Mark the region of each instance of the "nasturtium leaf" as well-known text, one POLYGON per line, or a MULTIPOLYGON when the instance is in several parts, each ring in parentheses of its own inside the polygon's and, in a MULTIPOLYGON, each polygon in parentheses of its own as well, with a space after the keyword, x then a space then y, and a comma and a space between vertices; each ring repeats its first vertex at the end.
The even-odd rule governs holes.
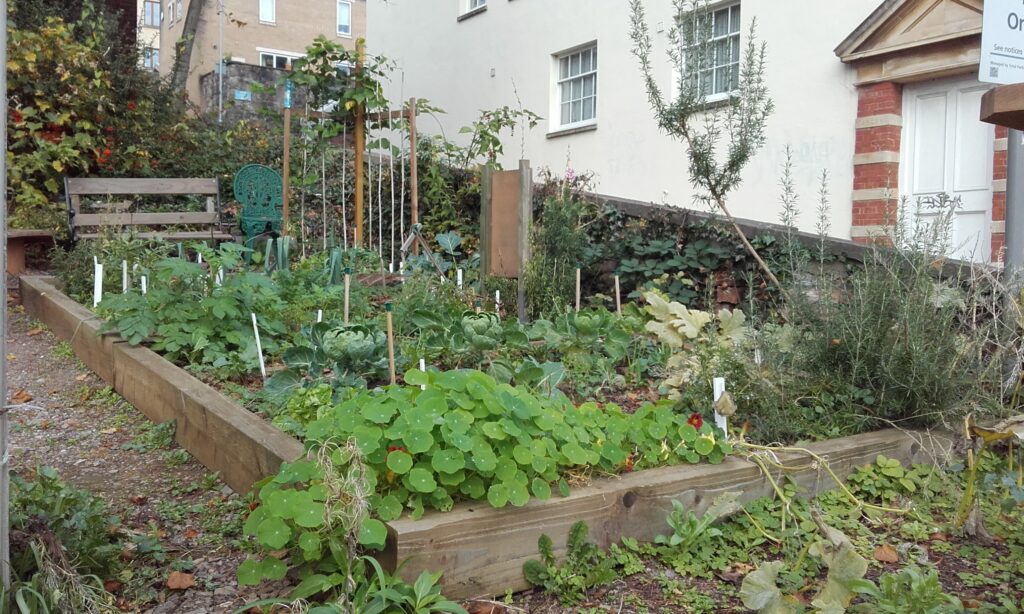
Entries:
POLYGON ((696 464, 700 462, 700 455, 693 450, 687 449, 683 454, 683 456, 688 463, 692 464, 696 464))
POLYGON ((259 541, 262 545, 272 550, 277 550, 283 548, 288 542, 292 535, 292 531, 288 525, 280 518, 276 517, 269 517, 262 521, 258 526, 256 530, 256 534, 259 541))
POLYGON ((473 475, 466 479, 460 486, 459 491, 465 495, 472 499, 480 499, 486 494, 486 488, 481 476, 473 475))
POLYGON ((420 431, 416 430, 406 434, 403 441, 411 454, 421 454, 430 450, 434 445, 434 439, 432 435, 429 431, 420 431))
POLYGON ((420 371, 417 367, 406 372, 403 379, 406 384, 415 386, 428 385, 430 382, 430 375, 428 372, 420 371))
POLYGON ((263 578, 268 580, 275 581, 283 579, 287 572, 287 565, 282 561, 273 557, 267 557, 261 564, 261 569, 263 578))
POLYGON ((328 497, 328 493, 325 487, 321 484, 313 484, 307 489, 312 499, 316 501, 325 501, 328 497))
POLYGON ((657 440, 663 439, 667 437, 668 432, 664 424, 656 422, 647 425, 647 433, 653 438, 657 440))
POLYGON ((495 440, 503 440, 507 438, 507 434, 500 424, 493 422, 487 422, 481 427, 481 431, 488 437, 495 440))
POLYGON ((361 525, 358 536, 358 542, 362 545, 376 549, 384 548, 387 536, 387 528, 380 520, 374 519, 365 519, 361 525))
POLYGON ((534 439, 530 441, 530 451, 534 457, 547 457, 547 448, 543 439, 534 439))
POLYGON ((441 485, 452 487, 457 487, 461 485, 465 479, 465 471, 460 470, 453 473, 438 472, 435 477, 441 485))
POLYGON ((532 463, 534 456, 530 448, 524 445, 518 445, 513 448, 513 457, 518 464, 523 465, 529 465, 532 463))
POLYGON ((509 435, 517 439, 523 433, 522 429, 517 426, 511 419, 505 418, 498 421, 503 430, 509 435))
POLYGON ((239 584, 250 586, 259 584, 263 579, 263 569, 260 561, 253 559, 247 559, 238 566, 237 575, 239 584))
POLYGON ((286 519, 292 518, 296 505, 295 501, 297 492, 293 490, 275 490, 269 494, 264 502, 269 515, 286 519))
POLYGON ((291 463, 284 463, 279 471, 278 475, 274 479, 275 482, 286 484, 291 484, 308 481, 319 475, 319 470, 315 462, 302 460, 291 463))
POLYGON ((365 456, 375 451, 379 448, 383 433, 380 428, 371 426, 360 426, 353 431, 353 435, 360 450, 365 456))
POLYGON ((568 484, 565 479, 560 479, 557 484, 559 492, 562 497, 568 497, 570 494, 570 488, 568 484))
POLYGON ((583 448, 577 443, 572 443, 568 443, 562 446, 561 451, 571 464, 576 465, 586 465, 588 456, 583 448))
POLYGON ((398 411, 396 405, 388 399, 379 399, 363 406, 362 411, 362 415, 368 420, 377 424, 388 424, 396 412, 398 411))
POLYGON ((679 435, 683 442, 691 443, 697 439, 698 434, 696 429, 690 424, 683 424, 679 429, 679 435))
POLYGON ((504 482, 508 492, 508 500, 513 506, 520 507, 526 505, 529 500, 529 494, 525 485, 517 482, 504 482))
POLYGON ((535 456, 532 461, 530 465, 534 472, 540 473, 544 473, 548 469, 550 465, 550 461, 544 457, 535 456))
POLYGON ((512 480, 518 470, 518 465, 512 460, 508 458, 500 458, 494 470, 494 474, 497 479, 507 483, 512 480))
POLYGON ((435 471, 450 474, 457 472, 465 467, 465 459, 463 453, 456 449, 445 449, 435 453, 431 460, 431 465, 435 471))
POLYGON ((422 493, 431 493, 438 487, 432 474, 428 470, 418 467, 411 470, 408 477, 408 483, 412 490, 422 493))
POLYGON ((487 497, 488 501, 494 508, 503 508, 509 501, 509 491, 506 485, 502 483, 497 483, 491 485, 487 492, 487 497))
POLYGON ((294 514, 294 521, 298 526, 306 528, 317 528, 323 524, 323 520, 325 508, 324 503, 314 501, 310 498, 297 505, 294 514))
POLYGON ((454 505, 454 501, 444 488, 437 488, 431 495, 430 500, 433 507, 443 512, 447 512, 451 510, 454 505))
POLYGON ((467 434, 453 433, 446 434, 445 440, 452 445, 464 452, 468 452, 472 451, 477 442, 475 438, 467 434))
POLYGON ((720 464, 724 461, 725 456, 720 450, 716 448, 709 453, 707 457, 708 462, 715 465, 720 464))
POLYGON ((315 532, 305 532, 300 535, 298 542, 299 546, 303 551, 304 557, 307 561, 318 559, 321 551, 321 540, 319 535, 315 532))
POLYGON ((259 524, 269 516, 268 512, 265 505, 261 505, 251 512, 243 525, 243 533, 246 535, 256 535, 256 531, 259 524))
POLYGON ((534 417, 534 424, 542 431, 548 432, 556 426, 556 422, 551 415, 547 413, 534 417))
POLYGON ((489 445, 481 441, 475 444, 471 453, 470 459, 477 470, 484 472, 491 472, 496 468, 497 462, 497 458, 489 445))
POLYGON ((447 372, 438 373, 435 378, 435 386, 449 390, 458 391, 467 390, 467 383, 464 374, 456 371, 445 371, 447 372))
POLYGON ((712 438, 705 436, 700 436, 693 444, 693 449, 702 456, 708 456, 715 447, 715 442, 712 438))
POLYGON ((414 407, 403 413, 410 430, 415 431, 431 431, 435 425, 436 414, 430 408, 420 407, 414 407))
POLYGON ((551 496, 551 489, 548 483, 540 478, 534 478, 531 484, 531 490, 536 498, 543 500, 548 500, 551 496))
POLYGON ((627 455, 624 449, 618 445, 606 441, 601 447, 600 455, 614 465, 620 465, 626 461, 627 455))
POLYGON ((402 510, 402 504, 396 496, 392 495, 388 495, 381 498, 375 509, 378 516, 385 522, 396 520, 401 516, 402 510))
POLYGON ((463 410, 456 410, 446 414, 444 420, 445 425, 454 433, 466 433, 472 425, 474 418, 470 413, 463 410))
POLYGON ((388 468, 395 473, 400 475, 407 473, 412 469, 413 463, 412 457, 406 452, 400 450, 396 450, 389 453, 386 462, 388 468))

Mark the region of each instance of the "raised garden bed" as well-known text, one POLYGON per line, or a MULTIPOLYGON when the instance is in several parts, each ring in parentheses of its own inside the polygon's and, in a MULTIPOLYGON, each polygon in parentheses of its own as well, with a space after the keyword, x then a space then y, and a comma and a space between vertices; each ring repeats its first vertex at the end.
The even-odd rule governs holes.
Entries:
MULTIPOLYGON (((599 479, 573 490, 569 497, 531 501, 523 508, 495 509, 482 502, 458 504, 450 513, 430 512, 417 521, 405 518, 389 523, 388 547, 381 557, 391 569, 408 558, 401 575, 412 580, 423 570, 442 571, 446 594, 459 599, 528 588, 521 571, 523 562, 536 556, 537 538, 544 532, 552 537, 556 551, 564 548, 569 526, 581 519, 590 524, 594 538, 605 547, 625 536, 647 541, 668 529, 665 519, 674 498, 700 514, 719 493, 740 490, 742 502, 771 494, 771 485, 754 464, 734 457, 719 465, 686 465, 641 471, 616 478, 599 479)), ((219 472, 231 487, 243 493, 258 479, 276 472, 280 464, 302 455, 302 444, 146 348, 128 345, 115 334, 98 335, 101 322, 92 312, 64 295, 50 277, 26 276, 21 278, 21 297, 27 311, 69 343, 82 361, 141 411, 156 422, 177 420, 177 440, 208 468, 219 472)), ((855 467, 873 461, 879 453, 905 463, 926 461, 930 454, 911 434, 888 430, 813 444, 810 449, 826 459, 841 479, 855 467)), ((779 461, 792 469, 785 473, 800 485, 802 495, 810 496, 835 486, 826 472, 800 455, 780 456, 779 461)))

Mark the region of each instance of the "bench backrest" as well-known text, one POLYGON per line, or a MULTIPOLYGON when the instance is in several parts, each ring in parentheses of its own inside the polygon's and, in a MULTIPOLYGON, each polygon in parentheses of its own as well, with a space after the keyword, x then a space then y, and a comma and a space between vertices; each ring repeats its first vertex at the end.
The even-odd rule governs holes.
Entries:
POLYGON ((72 228, 100 226, 155 226, 181 224, 197 224, 212 225, 218 223, 219 179, 213 178, 65 178, 65 191, 72 228), (82 196, 105 196, 110 195, 189 195, 206 196, 206 210, 201 212, 128 212, 131 201, 118 201, 96 205, 96 209, 106 209, 107 213, 82 213, 82 196))

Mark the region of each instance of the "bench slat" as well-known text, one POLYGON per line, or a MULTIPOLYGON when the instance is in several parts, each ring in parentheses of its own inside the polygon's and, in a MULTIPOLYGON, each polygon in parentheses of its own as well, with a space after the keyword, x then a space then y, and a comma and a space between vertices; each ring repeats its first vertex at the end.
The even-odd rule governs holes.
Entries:
POLYGON ((69 195, 136 195, 212 195, 218 193, 218 182, 216 178, 66 178, 66 185, 69 195))
POLYGON ((184 224, 214 224, 218 221, 216 213, 200 212, 165 212, 163 213, 127 213, 105 214, 90 214, 78 213, 73 218, 74 227, 130 225, 161 225, 184 224))
MULTIPOLYGON (((167 232, 123 233, 124 234, 140 238, 149 239, 161 238, 169 241, 180 240, 220 240, 227 241, 234 240, 234 236, 228 233, 217 231, 188 231, 186 232, 167 232)), ((105 235, 94 233, 83 233, 75 235, 81 239, 95 239, 105 235)))

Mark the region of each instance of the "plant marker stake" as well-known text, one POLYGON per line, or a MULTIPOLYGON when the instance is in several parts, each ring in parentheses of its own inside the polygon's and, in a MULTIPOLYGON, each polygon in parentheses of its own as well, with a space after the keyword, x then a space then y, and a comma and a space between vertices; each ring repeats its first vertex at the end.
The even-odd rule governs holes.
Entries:
POLYGON ((463 290, 463 269, 459 268, 458 270, 457 268, 457 286, 459 290, 463 290))
POLYGON ((203 263, 202 253, 197 252, 197 263, 198 265, 202 265, 203 263))
POLYGON ((122 264, 122 292, 127 293, 129 285, 128 270, 127 261, 123 259, 122 264))
POLYGON ((496 312, 500 312, 501 305, 500 294, 500 290, 496 290, 495 293, 495 302, 496 312))
MULTIPOLYGON (((421 358, 419 360, 419 368, 422 372, 426 373, 425 359, 421 358)), ((421 384, 420 389, 421 387, 421 390, 425 391, 427 387, 426 384, 421 384)))
MULTIPOLYGON (((713 393, 714 401, 717 402, 724 393, 726 388, 726 382, 724 377, 717 377, 713 379, 713 393)), ((719 414, 716 409, 714 413, 715 424, 728 436, 727 423, 727 417, 719 414)))
POLYGON ((320 324, 323 320, 323 310, 318 308, 317 313, 317 317, 316 322, 320 324))
POLYGON ((389 302, 385 304, 386 316, 387 343, 389 367, 389 372, 390 382, 393 386, 396 382, 395 355, 394 347, 393 324, 392 304, 389 302))
POLYGON ((142 295, 146 295, 147 293, 147 276, 143 275, 141 277, 141 291, 142 295))
POLYGON ((222 286, 224 282, 224 272, 223 268, 219 268, 215 277, 215 284, 218 286, 222 286))
POLYGON ((389 274, 394 274, 394 263, 395 262, 391 261, 389 263, 389 274))
POLYGON ((94 288, 93 307, 98 306, 102 299, 103 287, 103 264, 95 264, 94 269, 94 288))
POLYGON ((618 275, 615 275, 614 278, 615 300, 617 314, 620 316, 622 315, 621 301, 620 286, 620 279, 618 275))
POLYGON ((350 268, 346 267, 344 271, 344 303, 343 320, 345 324, 349 324, 349 318, 350 310, 349 306, 350 294, 350 268))
POLYGON ((477 313, 481 313, 482 309, 480 300, 475 300, 474 303, 475 312, 477 313))
POLYGON ((575 271, 575 311, 578 312, 580 311, 581 298, 581 269, 579 265, 577 265, 575 271))
POLYGON ((258 332, 257 319, 255 313, 251 313, 252 324, 255 336, 260 369, 261 374, 263 379, 266 380, 266 370, 259 331, 258 332))

